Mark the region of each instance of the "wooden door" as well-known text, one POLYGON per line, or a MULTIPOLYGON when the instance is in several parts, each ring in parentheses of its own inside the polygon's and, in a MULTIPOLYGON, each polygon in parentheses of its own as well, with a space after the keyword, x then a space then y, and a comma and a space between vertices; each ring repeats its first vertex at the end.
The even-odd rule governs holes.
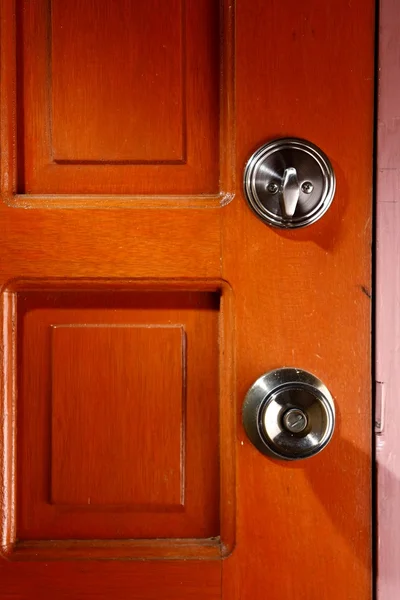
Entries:
POLYGON ((1 524, 0 596, 5 599, 261 600, 371 599, 371 474, 370 280, 373 111, 374 2, 370 0, 289 0, 1 0, 1 142, 0 267, 2 319, 1 524), (262 373, 281 366, 294 366, 314 372, 332 390, 339 420, 331 443, 316 457, 290 464, 264 457, 246 438, 241 422, 241 407, 247 389, 262 373), (243 170, 248 157, 264 142, 286 135, 309 139, 328 154, 337 175, 337 194, 330 209, 319 222, 302 230, 278 231, 262 223, 249 208, 242 193, 243 170))

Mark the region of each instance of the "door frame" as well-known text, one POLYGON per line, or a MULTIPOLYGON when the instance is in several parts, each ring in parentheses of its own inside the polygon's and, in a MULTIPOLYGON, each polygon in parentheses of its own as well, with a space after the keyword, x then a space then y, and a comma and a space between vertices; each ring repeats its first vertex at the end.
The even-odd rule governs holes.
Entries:
POLYGON ((400 421, 400 405, 397 398, 400 385, 400 370, 397 366, 399 357, 400 319, 396 304, 400 282, 400 245, 397 225, 400 215, 400 73, 398 65, 400 53, 400 15, 398 2, 394 0, 380 0, 377 48, 378 54, 377 90, 376 177, 376 306, 375 335, 376 363, 375 372, 376 399, 375 406, 376 464, 376 502, 377 516, 376 543, 376 590, 378 600, 396 600, 400 586, 400 574, 398 568, 400 557, 400 541, 396 533, 400 524, 400 513, 396 508, 400 500, 400 440, 398 429, 400 421))

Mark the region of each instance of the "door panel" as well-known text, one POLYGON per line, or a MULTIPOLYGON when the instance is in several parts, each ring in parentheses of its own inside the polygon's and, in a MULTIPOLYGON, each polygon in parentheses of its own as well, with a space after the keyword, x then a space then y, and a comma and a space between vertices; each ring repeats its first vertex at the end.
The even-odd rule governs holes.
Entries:
MULTIPOLYGON (((163 196, 170 204, 177 196, 188 195, 202 203, 206 194, 217 202, 230 191, 224 166, 232 132, 220 115, 230 110, 226 74, 231 71, 230 56, 219 39, 225 16, 218 2, 207 0, 196 2, 177 0, 161 3, 157 0, 134 2, 123 0, 116 7, 113 1, 66 2, 54 0, 34 0, 28 3, 16 0, 14 15, 12 2, 5 3, 3 13, 8 22, 5 43, 6 65, 16 64, 16 85, 9 85, 8 93, 16 98, 16 113, 3 106, 17 136, 15 152, 18 165, 13 192, 24 196, 9 201, 27 202, 44 205, 36 195, 80 194, 82 203, 94 202, 90 194, 100 194, 114 205, 118 203, 117 194, 135 195, 128 205, 136 207, 142 195, 163 196)), ((66 207, 78 199, 64 197, 66 207)), ((226 10, 226 20, 232 19, 226 10)))
POLYGON ((152 558, 220 558, 231 551, 234 537, 234 461, 232 452, 234 429, 234 408, 232 404, 232 292, 228 285, 210 281, 122 281, 30 279, 11 282, 3 293, 5 322, 4 381, 11 384, 5 395, 3 442, 9 460, 4 464, 3 513, 3 553, 12 560, 33 560, 38 556, 46 560, 96 557, 113 559, 152 558))
POLYGON ((3 598, 253 599, 371 599, 371 499, 370 270, 373 103, 374 1, 356 0, 336 3, 221 0, 120 1, 1 0, 1 195, 0 207, 2 340, 1 535, 0 583, 3 598), (339 421, 331 443, 317 457, 293 463, 266 458, 247 440, 241 422, 241 406, 247 389, 263 373, 283 365, 307 369, 322 379, 334 396, 339 421), (264 142, 286 135, 310 139, 328 154, 337 176, 337 193, 325 217, 309 228, 291 231, 274 230, 257 219, 244 200, 242 182, 245 161, 264 142))
POLYGON ((237 547, 232 559, 224 564, 224 584, 227 598, 250 598, 264 588, 269 599, 366 599, 371 597, 371 388, 370 365, 371 225, 373 102, 373 3, 271 2, 266 10, 264 1, 237 2, 236 81, 251 81, 251 92, 239 84, 236 89, 237 177, 250 154, 267 139, 292 135, 312 140, 330 156, 337 179, 336 197, 326 215, 312 227, 290 231, 273 230, 254 218, 242 201, 231 203, 223 212, 223 274, 235 291, 236 336, 238 399, 242 399, 250 386, 261 373, 283 366, 298 366, 317 374, 327 384, 335 399, 338 420, 332 442, 317 457, 296 463, 262 460, 241 429, 238 434, 238 510, 237 547), (251 33, 242 25, 252 23, 251 33))
POLYGON ((219 295, 211 292, 141 292, 135 291, 73 292, 33 290, 17 293, 17 322, 20 378, 18 382, 18 479, 25 484, 18 488, 17 539, 64 539, 210 538, 219 536, 219 493, 218 404, 212 401, 218 394, 218 345, 219 295))
POLYGON ((167 3, 122 0, 116 7, 113 1, 71 2, 37 0, 27 3, 17 3, 17 61, 18 83, 17 92, 19 132, 19 158, 23 165, 18 177, 19 191, 26 193, 194 194, 202 193, 217 194, 219 189, 219 5, 212 0, 197 2, 173 0, 167 3))

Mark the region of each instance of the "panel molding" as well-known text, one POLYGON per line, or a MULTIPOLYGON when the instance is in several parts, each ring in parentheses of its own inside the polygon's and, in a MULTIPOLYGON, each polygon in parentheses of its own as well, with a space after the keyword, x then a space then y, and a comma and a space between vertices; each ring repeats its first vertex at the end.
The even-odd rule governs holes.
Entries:
POLYGON ((1 371, 3 395, 3 426, 0 439, 2 485, 0 489, 0 501, 3 508, 1 516, 1 557, 13 560, 26 560, 30 561, 111 559, 130 560, 155 559, 213 559, 227 556, 232 552, 235 542, 235 423, 236 419, 234 398, 233 315, 233 299, 231 287, 223 281, 205 280, 141 280, 135 281, 67 280, 14 280, 2 287, 1 302, 3 311, 2 328, 2 337, 4 344, 3 362, 1 371), (16 389, 16 299, 18 293, 26 291, 89 290, 103 291, 111 289, 115 290, 178 291, 207 291, 220 293, 220 407, 220 537, 207 539, 121 540, 36 540, 29 541, 17 540, 16 527, 16 389))
POLYGON ((0 69, 1 83, 1 120, 0 141, 2 149, 1 166, 1 194, 3 202, 10 207, 31 208, 50 208, 54 209, 71 208, 167 208, 179 209, 184 208, 215 208, 222 207, 231 202, 235 194, 235 171, 232 167, 235 159, 234 118, 235 111, 234 92, 234 24, 235 3, 230 0, 220 0, 221 54, 220 85, 220 113, 219 146, 220 181, 218 193, 149 194, 111 193, 102 194, 64 193, 25 193, 18 183, 23 166, 19 157, 19 133, 17 129, 17 110, 16 19, 16 5, 19 0, 0 0, 1 16, 1 64, 0 69))
POLYGON ((94 541, 74 540, 17 542, 7 558, 14 561, 28 561, 85 560, 110 560, 114 559, 123 560, 186 560, 216 560, 221 558, 221 541, 219 537, 207 539, 191 539, 138 540, 104 541, 98 540, 94 541))
POLYGON ((110 539, 201 538, 219 535, 218 363, 219 293, 174 291, 170 289, 162 293, 134 290, 116 291, 112 288, 101 292, 69 290, 18 292, 17 307, 18 404, 17 425, 17 536, 19 540, 61 539, 110 539), (53 327, 72 324, 139 324, 141 328, 53 327), (186 385, 183 391, 182 338, 181 326, 185 328, 186 385), (177 324, 179 328, 150 328, 154 324, 177 324), (184 425, 182 418, 182 393, 186 397, 184 425), (185 452, 182 456, 182 434, 185 438, 185 452), (59 464, 51 471, 51 458, 59 464), (182 485, 184 481, 184 501, 182 505, 182 485))

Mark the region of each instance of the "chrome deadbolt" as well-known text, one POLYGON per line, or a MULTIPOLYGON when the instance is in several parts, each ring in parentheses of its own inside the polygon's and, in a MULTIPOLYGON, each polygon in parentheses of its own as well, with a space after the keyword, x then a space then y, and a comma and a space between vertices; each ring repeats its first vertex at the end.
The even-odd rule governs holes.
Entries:
POLYGON ((308 226, 318 220, 328 209, 333 199, 335 191, 335 176, 330 161, 320 149, 310 142, 294 138, 286 138, 273 141, 264 145, 253 154, 246 165, 244 176, 244 190, 247 201, 252 209, 259 218, 270 225, 280 228, 296 228, 308 226))
POLYGON ((243 406, 243 425, 250 440, 259 451, 272 457, 287 460, 298 460, 313 456, 321 451, 331 439, 335 424, 335 410, 332 397, 328 389, 317 377, 303 370, 292 368, 282 368, 264 374, 253 384, 247 393, 243 406))

